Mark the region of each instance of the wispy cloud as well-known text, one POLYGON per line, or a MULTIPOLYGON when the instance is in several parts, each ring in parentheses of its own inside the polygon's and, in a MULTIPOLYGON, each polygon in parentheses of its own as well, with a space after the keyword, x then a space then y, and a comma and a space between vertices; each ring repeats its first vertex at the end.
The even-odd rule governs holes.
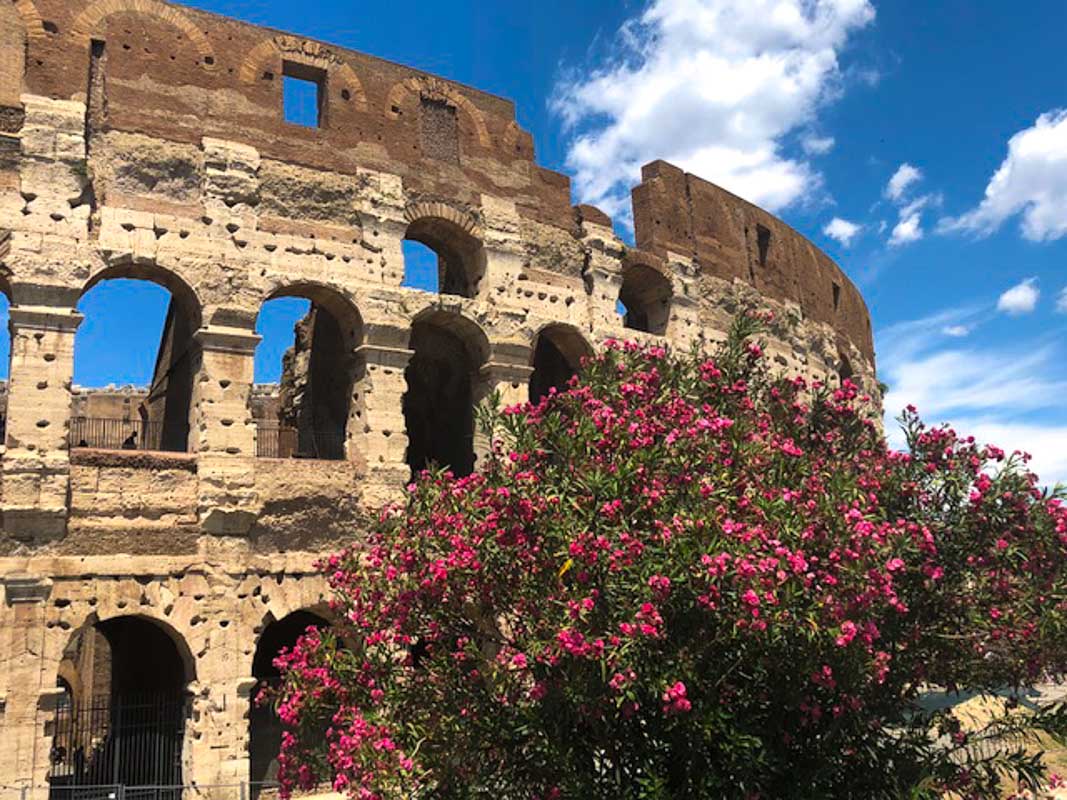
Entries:
POLYGON ((836 143, 834 137, 820 137, 813 135, 807 135, 801 139, 801 146, 805 153, 810 156, 824 155, 830 152, 834 147, 836 143))
POLYGON ((992 305, 948 309, 924 318, 898 323, 878 332, 879 375, 891 387, 885 398, 887 432, 893 445, 903 446, 903 436, 893 420, 909 404, 917 406, 923 418, 932 423, 950 422, 962 433, 1008 449, 1030 452, 1034 457, 1034 470, 1048 483, 1067 479, 1067 424, 1057 424, 1056 416, 1067 388, 1067 375, 1061 367, 1063 354, 1057 342, 1011 346, 964 346, 956 330, 970 332, 993 312, 992 305))
MULTIPOLYGON (((557 86, 551 105, 572 134, 566 160, 575 177, 575 191, 581 201, 595 204, 612 215, 627 215, 630 189, 644 163, 661 157, 774 211, 811 194, 821 183, 821 177, 808 161, 788 154, 790 136, 811 128, 820 107, 841 95, 843 82, 838 56, 852 33, 870 24, 876 15, 870 0, 653 0, 642 13, 625 24, 616 38, 613 57, 587 75, 569 74, 557 86)), ((827 140, 810 140, 808 154, 828 146, 827 140)))
POLYGON ((1037 278, 1031 277, 1010 288, 1000 295, 997 305, 999 311, 1015 316, 1031 313, 1035 309, 1040 296, 1040 291, 1037 285, 1037 278))
POLYGON ((1058 313, 1067 313, 1067 286, 1061 290, 1057 299, 1057 303, 1056 308, 1058 313))
POLYGON ((890 179, 884 191, 885 196, 895 203, 900 201, 909 188, 921 180, 923 175, 920 169, 908 163, 903 163, 890 179))

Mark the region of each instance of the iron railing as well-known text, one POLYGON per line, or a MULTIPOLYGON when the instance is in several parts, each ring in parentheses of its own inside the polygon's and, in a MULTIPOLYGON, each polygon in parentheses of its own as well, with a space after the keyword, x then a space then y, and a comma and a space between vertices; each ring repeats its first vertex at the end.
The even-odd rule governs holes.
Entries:
POLYGON ((332 430, 328 431, 296 428, 280 425, 271 421, 260 420, 257 425, 257 457, 266 458, 296 458, 330 460, 345 460, 345 435, 343 431, 332 430))
POLYGON ((180 800, 180 788, 159 795, 160 787, 174 787, 182 783, 182 753, 187 704, 180 694, 141 694, 97 698, 83 705, 61 705, 55 712, 50 777, 49 800, 102 800, 109 795, 101 790, 118 785, 126 787, 126 798, 138 797, 133 790, 137 787, 151 787, 156 792, 142 795, 163 800, 180 800))
POLYGON ((189 425, 179 425, 166 421, 150 421, 139 419, 122 419, 77 417, 70 420, 69 441, 71 448, 89 448, 114 450, 186 452, 187 448, 189 425))

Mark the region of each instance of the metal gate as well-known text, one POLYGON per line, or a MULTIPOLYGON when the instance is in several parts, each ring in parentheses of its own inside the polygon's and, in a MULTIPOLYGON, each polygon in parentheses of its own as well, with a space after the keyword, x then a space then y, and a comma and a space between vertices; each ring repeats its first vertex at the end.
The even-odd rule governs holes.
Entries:
POLYGON ((119 695, 95 699, 89 704, 61 706, 56 713, 51 754, 50 800, 93 800, 111 797, 150 797, 162 800, 177 800, 181 797, 182 771, 182 750, 187 709, 185 699, 180 695, 119 695))

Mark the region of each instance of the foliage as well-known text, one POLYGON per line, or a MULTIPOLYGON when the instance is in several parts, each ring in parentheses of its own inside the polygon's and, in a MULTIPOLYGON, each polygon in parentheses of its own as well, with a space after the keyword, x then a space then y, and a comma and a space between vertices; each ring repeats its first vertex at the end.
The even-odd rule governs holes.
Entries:
POLYGON ((367 537, 324 562, 342 623, 327 632, 311 632, 279 661, 286 678, 276 702, 286 727, 281 762, 286 790, 327 780, 358 798, 768 798, 993 796, 1005 775, 1029 788, 1042 785, 1043 762, 1030 746, 1035 730, 1061 739, 1067 731, 1067 708, 1010 709, 972 732, 947 708, 926 710, 925 690, 1010 694, 1063 675, 1067 661, 1067 512, 1057 492, 1043 494, 1022 457, 979 445, 947 428, 925 428, 912 410, 902 418, 911 452, 891 452, 870 416, 875 410, 849 381, 837 388, 772 378, 746 316, 713 356, 673 356, 658 348, 616 343, 590 362, 568 390, 493 418, 494 452, 469 479, 425 474, 410 489, 406 506, 386 509, 367 537))

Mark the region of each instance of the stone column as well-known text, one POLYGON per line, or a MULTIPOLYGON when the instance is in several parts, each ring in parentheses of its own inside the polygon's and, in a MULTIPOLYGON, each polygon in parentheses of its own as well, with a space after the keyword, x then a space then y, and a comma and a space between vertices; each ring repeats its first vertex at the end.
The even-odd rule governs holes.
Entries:
POLYGON ((75 332, 83 317, 75 309, 47 306, 15 306, 10 309, 11 366, 10 370, 5 453, 3 459, 3 515, 5 532, 27 543, 39 543, 59 537, 65 532, 69 483, 69 452, 67 438, 70 414, 75 332))
POLYGON ((357 370, 349 427, 349 444, 366 463, 364 502, 372 508, 399 499, 411 475, 406 460, 408 440, 403 409, 403 397, 407 390, 405 371, 414 352, 406 347, 409 330, 387 325, 367 325, 365 344, 357 349, 357 370))
POLYGON ((0 750, 0 785, 24 784, 39 786, 47 784, 51 739, 46 726, 53 721, 58 694, 55 685, 56 675, 44 676, 42 671, 45 642, 45 619, 46 605, 51 593, 51 582, 45 579, 21 575, 4 578, 4 606, 0 612, 2 623, 0 663, 3 667, 0 725, 0 739, 4 745, 0 750))
MULTIPOLYGON (((529 395, 529 379, 533 372, 530 348, 526 343, 494 343, 489 361, 481 367, 474 389, 474 401, 476 406, 485 401, 496 391, 499 395, 499 410, 526 402, 529 395)), ((476 419, 474 435, 474 449, 477 465, 491 452, 492 443, 486 432, 480 429, 476 419)))
POLYGON ((199 367, 194 385, 190 416, 192 449, 198 456, 200 522, 206 532, 229 535, 245 535, 255 520, 257 499, 254 482, 254 460, 256 453, 256 427, 249 404, 254 378, 254 351, 261 338, 250 330, 212 325, 196 332, 199 367))

